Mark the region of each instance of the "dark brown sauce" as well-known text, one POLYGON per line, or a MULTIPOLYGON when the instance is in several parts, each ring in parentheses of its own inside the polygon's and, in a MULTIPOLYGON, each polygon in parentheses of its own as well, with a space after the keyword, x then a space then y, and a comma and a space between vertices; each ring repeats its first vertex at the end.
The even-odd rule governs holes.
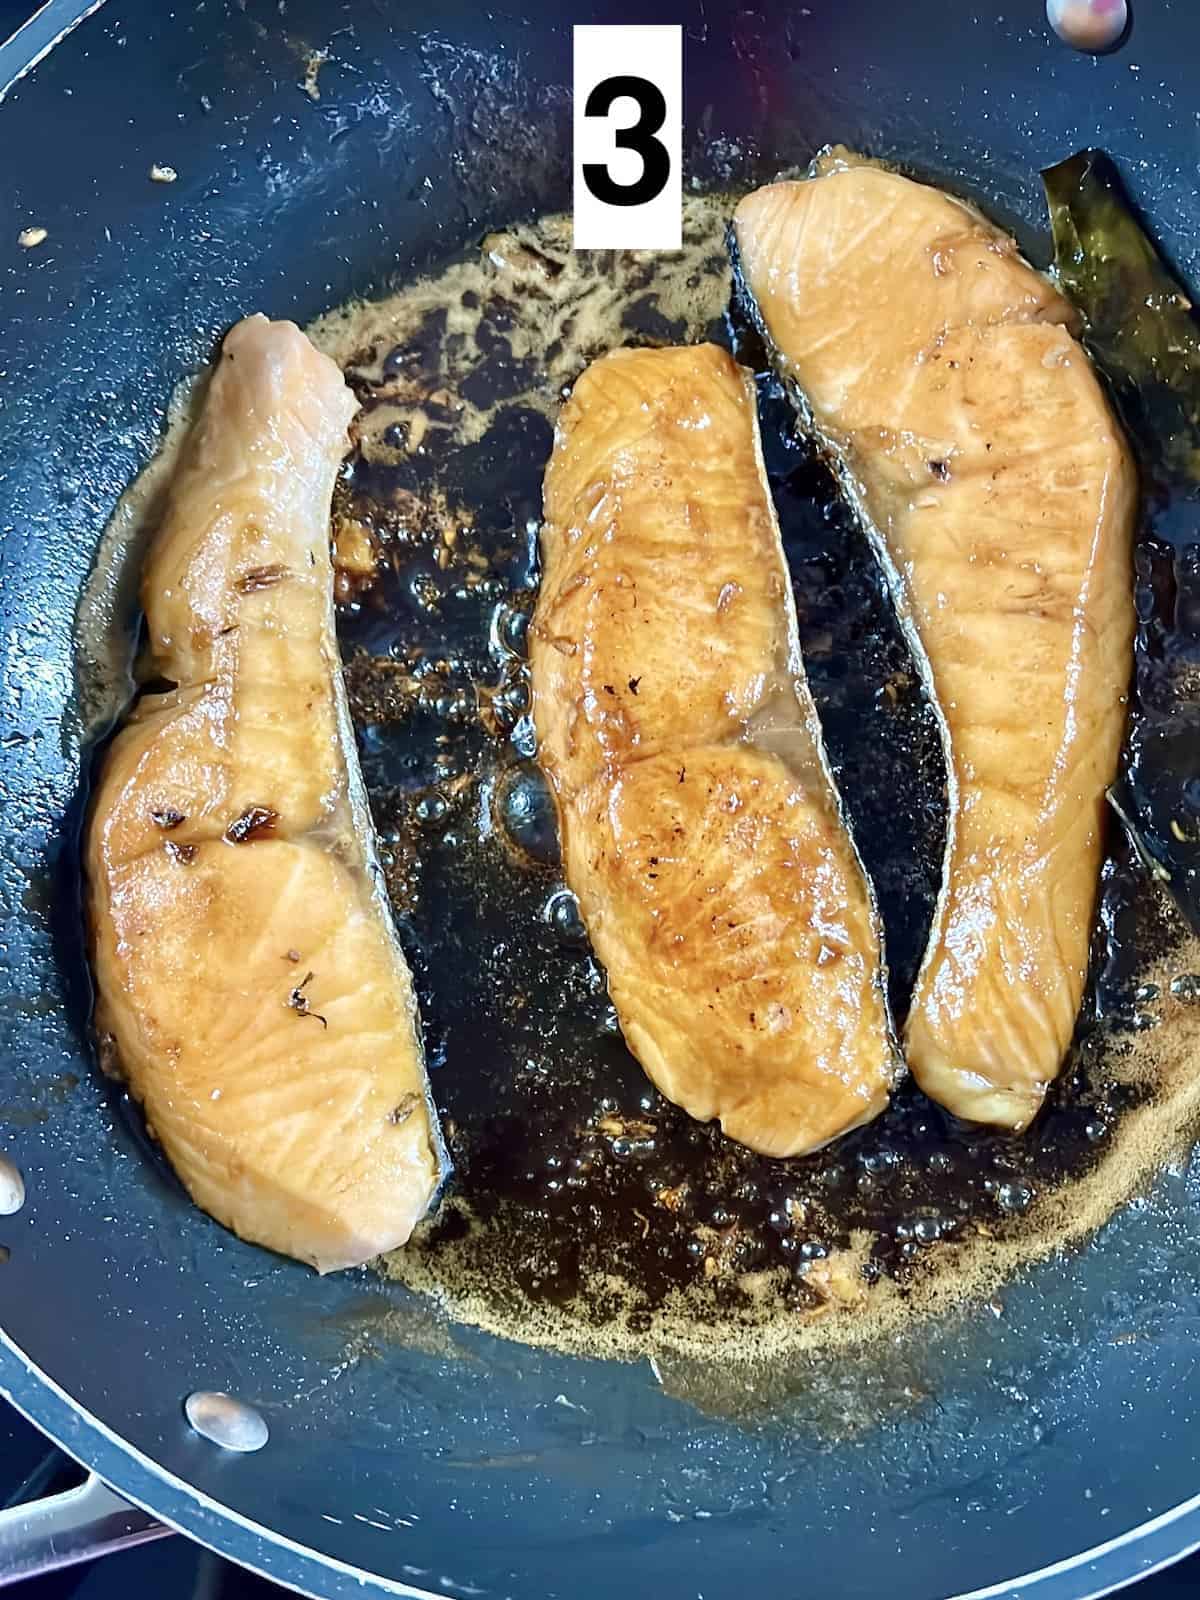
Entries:
MULTIPOLYGON (((541 477, 553 441, 538 366, 512 352, 523 301, 482 284, 467 308, 478 317, 477 358, 454 387, 447 384, 448 317, 426 311, 410 340, 357 353, 355 387, 369 412, 387 407, 389 381, 439 386, 421 447, 377 458, 378 416, 347 467, 335 512, 371 526, 384 555, 378 580, 344 616, 343 639, 367 782, 418 979, 434 1077, 456 1171, 447 1201, 391 1270, 510 1330, 545 1328, 547 1309, 596 1333, 599 1347, 634 1347, 683 1311, 704 1323, 819 1312, 832 1301, 852 1304, 878 1280, 910 1284, 942 1253, 1031 1225, 1041 1201, 1097 1166, 1146 1088, 1125 1079, 1122 1041, 1150 1022, 1129 972, 1150 951, 1128 928, 1142 883, 1119 838, 1106 869, 1094 978, 1073 1053, 1037 1124, 1020 1139, 959 1125, 905 1081, 880 1119, 807 1159, 770 1161, 693 1122, 655 1092, 623 1045, 599 970, 557 866, 552 804, 534 764, 523 637, 536 586, 541 477), (467 411, 487 414, 481 434, 454 422, 467 411)), ((797 435, 791 410, 753 330, 734 308, 717 333, 758 376, 765 456, 792 575, 807 670, 855 834, 878 892, 887 933, 893 1004, 902 1018, 934 908, 946 818, 943 756, 934 720, 864 537, 824 464, 797 435)), ((632 314, 609 333, 611 342, 666 343, 684 336, 679 319, 632 314)), ((574 372, 597 353, 596 340, 575 352, 574 372)), ((654 280, 632 275, 631 306, 654 280)))
MULTIPOLYGON (((524 639, 536 591, 541 484, 562 392, 591 358, 616 344, 719 339, 757 374, 765 458, 793 582, 807 673, 856 840, 876 886, 887 935, 893 1005, 901 1021, 934 909, 946 816, 943 759, 936 725, 867 544, 825 465, 797 435, 790 406, 747 319, 728 307, 730 274, 722 243, 731 201, 720 196, 687 200, 684 251, 674 257, 572 254, 562 218, 514 229, 379 305, 350 306, 321 320, 312 335, 343 363, 364 408, 333 504, 348 690, 390 894, 418 985, 432 1081, 455 1169, 441 1207, 385 1270, 442 1300, 452 1314, 518 1338, 618 1356, 680 1350, 720 1364, 792 1352, 798 1344, 871 1336, 912 1311, 942 1307, 1100 1223, 1196 1125, 1200 1094, 1189 1066, 1200 1044, 1200 955, 1116 827, 1104 873, 1091 980, 1071 1058, 1034 1126, 1020 1139, 959 1125, 905 1081, 878 1120, 806 1159, 770 1161, 693 1122, 657 1094, 623 1045, 603 979, 559 869, 553 805, 536 765, 524 639)), ((1139 791, 1138 735, 1169 717, 1173 680, 1155 665, 1191 647, 1177 642, 1200 609, 1147 533, 1139 548, 1139 682, 1163 692, 1135 715, 1126 780, 1165 820, 1191 801, 1190 775, 1156 766, 1154 793, 1139 791)), ((125 678, 129 644, 110 630, 112 574, 133 559, 170 457, 145 473, 118 511, 80 619, 108 718, 125 678)))

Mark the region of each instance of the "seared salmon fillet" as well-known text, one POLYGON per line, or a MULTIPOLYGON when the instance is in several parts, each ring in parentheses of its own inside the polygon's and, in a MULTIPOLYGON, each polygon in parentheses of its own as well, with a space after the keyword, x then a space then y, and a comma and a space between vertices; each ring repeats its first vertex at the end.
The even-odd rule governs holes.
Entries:
POLYGON ((970 208, 935 189, 851 159, 828 164, 820 176, 761 188, 740 202, 734 224, 742 272, 786 376, 800 391, 808 422, 830 453, 876 544, 940 712, 948 766, 950 811, 942 890, 906 1028, 908 1062, 924 1090, 962 1118, 1022 1130, 1034 1117, 1070 1043, 1084 985, 1101 858, 1105 790, 1114 777, 1124 725, 1133 629, 1131 535, 1138 486, 1130 454, 1089 361, 1070 331, 1074 314, 1052 285, 1021 258, 1014 242, 970 208))
POLYGON ((886 1103, 896 1064, 882 984, 882 955, 875 907, 834 793, 800 659, 791 590, 760 456, 753 380, 724 351, 703 347, 613 352, 586 370, 561 414, 544 486, 543 575, 530 645, 539 758, 556 794, 567 881, 575 893, 630 1049, 662 1092, 699 1120, 719 1119, 726 1134, 761 1152, 784 1157, 812 1150, 876 1115, 886 1103))
POLYGON ((142 592, 153 672, 175 687, 142 695, 103 760, 87 830, 85 859, 99 1028, 172 1164, 197 1204, 243 1237, 327 1271, 359 1263, 404 1242, 437 1191, 442 1149, 426 1083, 412 984, 384 896, 343 687, 334 625, 329 537, 330 498, 356 404, 338 369, 294 325, 252 316, 230 331, 174 476, 165 515, 144 564, 142 592))

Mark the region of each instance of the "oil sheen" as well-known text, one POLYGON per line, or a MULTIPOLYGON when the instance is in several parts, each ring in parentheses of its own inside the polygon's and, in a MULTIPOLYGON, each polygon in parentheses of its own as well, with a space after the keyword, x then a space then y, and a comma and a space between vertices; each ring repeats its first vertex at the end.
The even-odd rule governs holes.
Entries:
MULTIPOLYGON (((804 660, 829 754, 886 928, 892 1002, 901 1020, 935 904, 945 825, 945 775, 937 726, 868 547, 823 461, 796 435, 791 408, 748 321, 732 309, 725 232, 734 196, 688 198, 680 253, 572 252, 566 217, 510 227, 383 301, 338 308, 309 331, 341 365, 363 406, 334 498, 333 525, 348 693, 393 906, 419 989, 432 1083, 455 1168, 446 1199, 383 1271, 438 1300, 450 1315, 514 1338, 602 1356, 697 1355, 708 1363, 772 1364, 803 1347, 872 1340, 905 1320, 990 1291, 1006 1273, 1092 1230, 1190 1136, 1200 1118, 1200 1086, 1189 1066, 1200 1050, 1200 947, 1115 827, 1105 869, 1091 980, 1071 1057, 1040 1118, 1022 1138, 963 1128, 904 1082, 881 1117, 817 1154, 787 1162, 761 1157, 691 1120, 656 1094, 623 1045, 601 973, 559 868, 554 807, 536 764, 524 640, 536 592, 541 485, 558 405, 586 363, 616 345, 718 340, 757 374, 764 453, 788 557, 804 660)), ((125 681, 113 597, 162 486, 174 430, 161 457, 119 507, 81 614, 81 651, 97 707, 110 707, 125 681)))

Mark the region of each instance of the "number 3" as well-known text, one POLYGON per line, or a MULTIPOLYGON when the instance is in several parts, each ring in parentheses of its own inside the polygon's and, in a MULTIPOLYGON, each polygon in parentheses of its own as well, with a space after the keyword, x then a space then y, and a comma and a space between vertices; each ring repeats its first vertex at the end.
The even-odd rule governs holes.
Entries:
POLYGON ((604 79, 592 89, 585 104, 585 116, 606 118, 617 98, 628 96, 637 102, 639 113, 636 123, 615 132, 614 141, 617 148, 634 150, 642 159, 642 173, 633 183, 617 183, 602 163, 585 163, 581 170, 589 191, 604 204, 629 207, 643 205, 655 199, 664 189, 670 178, 670 157, 664 145, 654 136, 662 127, 667 115, 666 102, 658 87, 648 80, 633 75, 618 75, 604 79))

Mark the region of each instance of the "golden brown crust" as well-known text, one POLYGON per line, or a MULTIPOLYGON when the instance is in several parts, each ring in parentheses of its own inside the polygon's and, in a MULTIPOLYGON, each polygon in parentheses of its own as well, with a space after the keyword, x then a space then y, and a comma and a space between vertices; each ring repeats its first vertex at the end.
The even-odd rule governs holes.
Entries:
POLYGON ((1132 639, 1130 543, 1137 479, 1125 445, 1086 356, 1067 328, 1072 314, 1051 285, 1022 260, 1013 242, 949 196, 876 167, 849 164, 813 180, 772 185, 741 202, 735 222, 745 276, 788 374, 795 378, 896 576, 902 608, 926 658, 945 727, 951 782, 951 826, 942 897, 913 1001, 905 1041, 912 1070, 927 1092, 963 1117, 1021 1129, 1034 1117, 1069 1045, 1083 989, 1102 845, 1103 795, 1117 767, 1132 639))
POLYGON ((823 764, 814 712, 795 657, 782 551, 759 460, 753 384, 727 354, 709 345, 684 349, 614 353, 588 368, 563 412, 545 485, 544 576, 530 644, 540 756, 558 797, 566 867, 630 1047, 662 1091, 700 1120, 719 1119, 728 1134, 763 1152, 786 1156, 812 1149, 876 1114, 886 1102, 894 1064, 881 985, 881 959, 874 908, 823 764))
POLYGON ((370 872, 368 827, 343 700, 332 614, 328 524, 330 496, 354 404, 337 368, 292 326, 252 317, 231 331, 173 485, 167 516, 145 564, 143 592, 153 664, 177 689, 144 697, 106 755, 89 822, 86 859, 99 1028, 107 1034, 152 1129, 197 1203, 243 1236, 327 1270, 354 1264, 404 1241, 433 1196, 439 1173, 410 978, 370 872))

